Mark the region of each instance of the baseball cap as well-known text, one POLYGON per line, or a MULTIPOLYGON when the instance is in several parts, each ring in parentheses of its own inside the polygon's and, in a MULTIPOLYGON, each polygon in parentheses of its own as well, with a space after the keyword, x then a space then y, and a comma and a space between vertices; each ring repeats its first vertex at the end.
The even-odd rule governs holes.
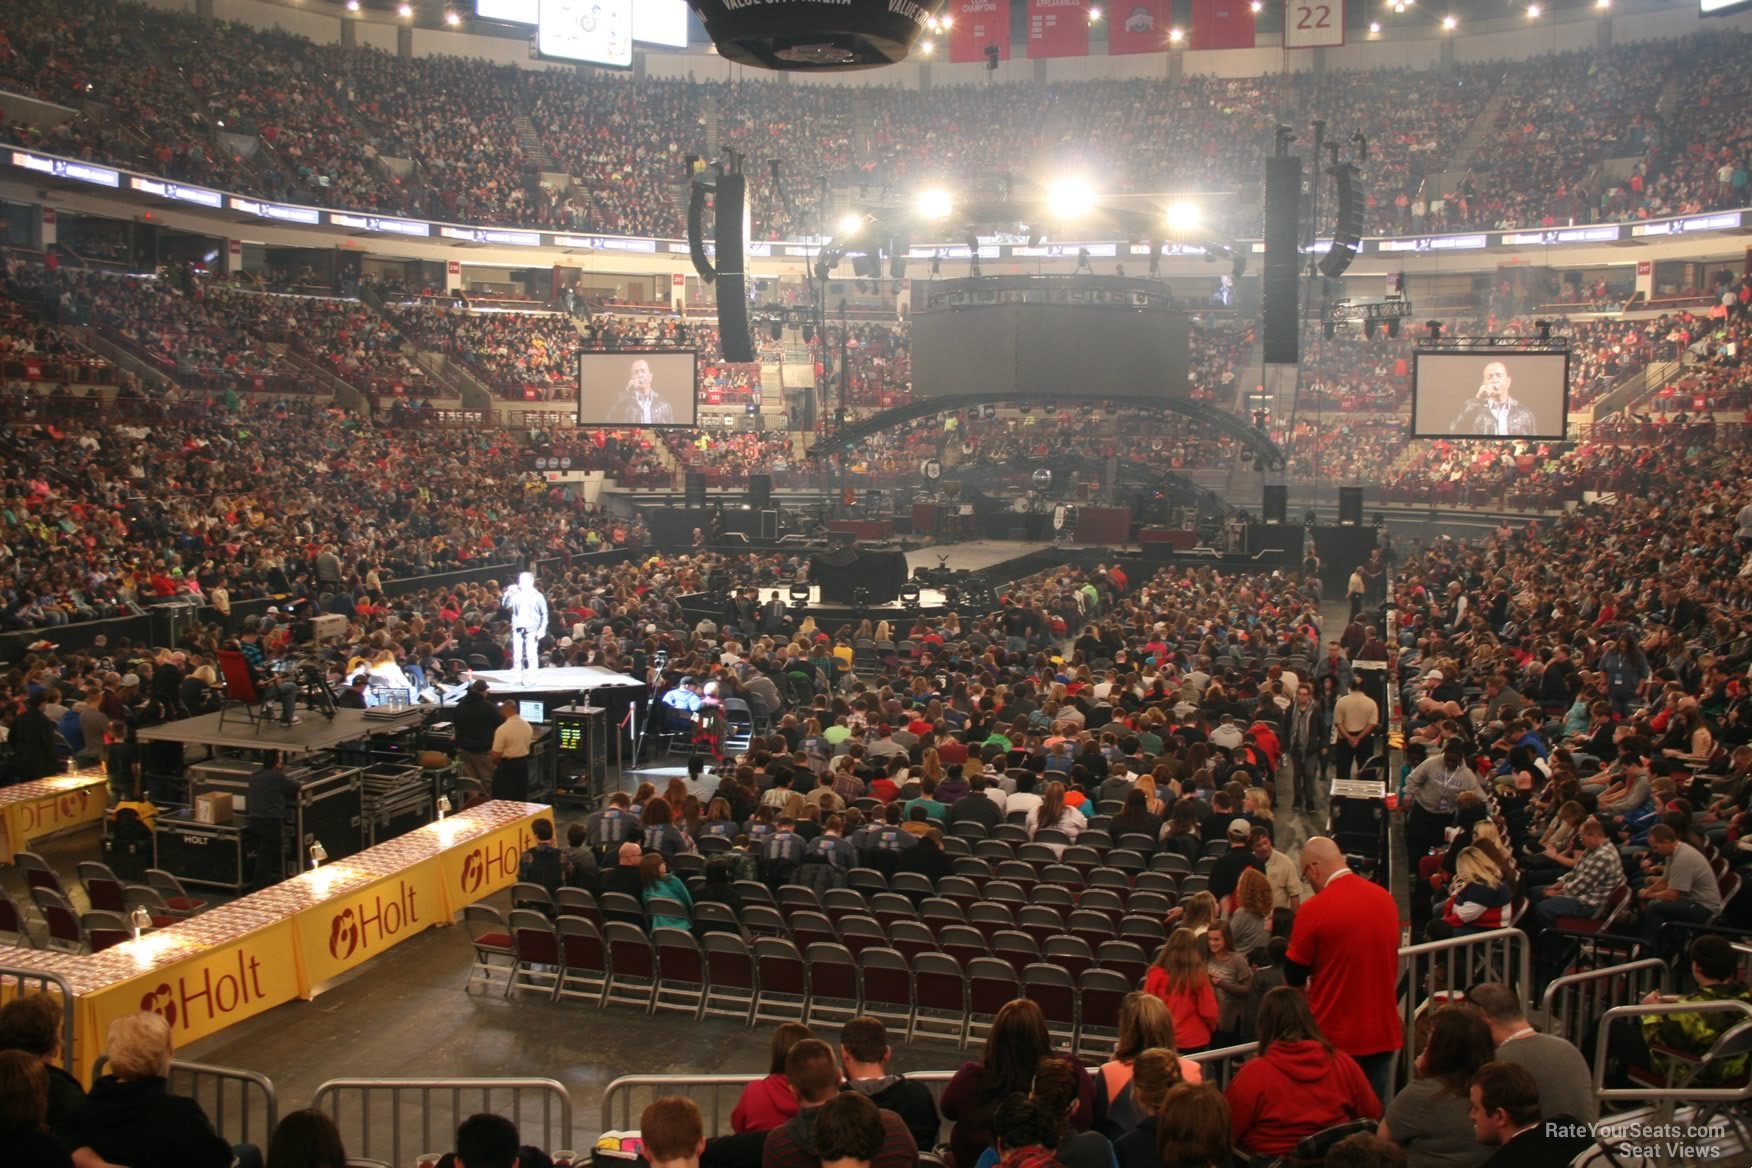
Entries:
POLYGON ((1227 834, 1233 837, 1238 836, 1242 837, 1250 836, 1253 829, 1251 822, 1243 818, 1234 818, 1227 827, 1227 834))

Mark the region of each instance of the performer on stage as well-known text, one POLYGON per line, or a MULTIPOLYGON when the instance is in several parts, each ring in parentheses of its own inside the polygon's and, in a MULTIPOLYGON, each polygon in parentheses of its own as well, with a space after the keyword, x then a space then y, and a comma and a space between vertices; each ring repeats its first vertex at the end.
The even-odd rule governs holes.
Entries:
POLYGON ((535 588, 532 573, 525 571, 519 575, 518 581, 504 592, 500 605, 510 611, 512 630, 512 668, 518 672, 520 682, 527 681, 529 672, 540 667, 539 642, 548 629, 549 611, 545 597, 535 588))

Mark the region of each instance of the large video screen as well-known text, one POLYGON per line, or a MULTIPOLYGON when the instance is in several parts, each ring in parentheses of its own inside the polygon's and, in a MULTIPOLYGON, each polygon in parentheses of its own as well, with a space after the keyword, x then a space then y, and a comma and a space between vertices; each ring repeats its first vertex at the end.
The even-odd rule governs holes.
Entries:
POLYGON ((1513 352, 1484 348, 1473 350, 1418 350, 1414 356, 1412 436, 1420 438, 1540 438, 1560 441, 1566 436, 1568 404, 1568 354, 1564 352, 1513 352))
POLYGON ((633 0, 541 0, 536 45, 541 56, 565 59, 606 66, 630 67, 632 63, 633 17, 633 0))
POLYGON ((697 353, 690 351, 653 351, 583 352, 579 358, 579 424, 583 426, 665 426, 694 427, 697 423, 697 353))
POLYGON ((998 303, 941 309, 918 314, 913 321, 912 368, 914 398, 939 397, 997 391, 1012 392, 1021 400, 1073 397, 1104 399, 1112 396, 1187 397, 1188 325, 1181 314, 1124 308, 1063 304, 998 303))

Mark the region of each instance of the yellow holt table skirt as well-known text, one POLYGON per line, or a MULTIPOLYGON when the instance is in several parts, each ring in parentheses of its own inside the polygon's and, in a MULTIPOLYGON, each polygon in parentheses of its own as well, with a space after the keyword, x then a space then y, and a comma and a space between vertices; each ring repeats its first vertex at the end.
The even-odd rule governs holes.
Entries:
POLYGON ((312 997, 324 983, 421 931, 451 922, 462 907, 515 884, 520 854, 534 842, 531 824, 552 817, 549 806, 495 800, 95 955, 32 952, 20 964, 65 977, 75 997, 78 1074, 87 1075, 114 1018, 143 1010, 157 1012, 170 1023, 177 1048, 292 1000, 312 997))
POLYGON ((30 850, 32 841, 102 820, 108 801, 107 779, 103 771, 98 769, 53 776, 0 789, 0 862, 11 863, 17 852, 30 850))

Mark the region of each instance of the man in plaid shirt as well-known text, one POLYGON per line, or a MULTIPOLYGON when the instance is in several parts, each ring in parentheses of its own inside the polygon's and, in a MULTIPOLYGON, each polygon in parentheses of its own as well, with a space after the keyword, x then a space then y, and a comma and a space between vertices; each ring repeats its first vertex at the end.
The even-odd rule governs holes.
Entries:
POLYGON ((1542 928, 1551 928, 1562 917, 1594 917, 1602 910, 1615 890, 1625 882, 1622 862, 1616 849, 1607 845, 1605 830, 1597 820, 1590 818, 1581 827, 1580 838, 1584 853, 1564 879, 1544 889, 1544 899, 1534 906, 1534 916, 1542 928))

